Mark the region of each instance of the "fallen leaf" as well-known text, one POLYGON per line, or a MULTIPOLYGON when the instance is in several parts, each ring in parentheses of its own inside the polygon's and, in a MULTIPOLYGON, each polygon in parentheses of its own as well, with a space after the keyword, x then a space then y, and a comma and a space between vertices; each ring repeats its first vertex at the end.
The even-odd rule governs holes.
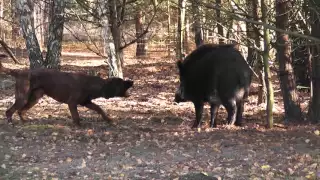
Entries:
POLYGON ((72 162, 72 158, 69 157, 65 160, 68 162, 72 162))
POLYGON ((263 170, 269 170, 270 168, 270 166, 268 165, 262 165, 261 168, 263 170))

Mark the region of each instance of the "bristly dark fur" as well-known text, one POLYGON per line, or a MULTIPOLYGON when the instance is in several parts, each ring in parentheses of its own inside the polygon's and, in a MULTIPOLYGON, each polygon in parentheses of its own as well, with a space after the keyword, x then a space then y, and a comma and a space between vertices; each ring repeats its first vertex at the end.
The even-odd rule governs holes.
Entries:
MULTIPOLYGON (((73 120, 76 125, 80 125, 80 119, 77 108, 77 105, 81 105, 95 111, 101 115, 105 121, 111 121, 109 117, 105 113, 99 106, 92 102, 93 99, 101 97, 107 98, 116 97, 128 97, 127 90, 132 87, 134 82, 130 80, 124 80, 120 78, 101 79, 100 77, 77 73, 72 73, 62 72, 55 70, 41 68, 32 70, 14 70, 3 67, 0 61, 0 71, 15 77, 16 82, 15 93, 15 103, 6 112, 6 116, 9 123, 12 123, 12 115, 17 111, 21 120, 24 121, 23 114, 28 110, 34 106, 43 95, 46 95, 62 103, 67 103, 73 120)), ((7 57, 6 55, 0 55, 0 59, 7 57)))

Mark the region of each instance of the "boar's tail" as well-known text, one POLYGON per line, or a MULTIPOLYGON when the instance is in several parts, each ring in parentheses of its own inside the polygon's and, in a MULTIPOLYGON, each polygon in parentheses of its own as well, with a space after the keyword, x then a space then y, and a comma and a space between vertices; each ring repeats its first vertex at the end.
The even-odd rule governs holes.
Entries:
POLYGON ((5 72, 3 73, 8 74, 15 77, 19 75, 17 74, 19 74, 17 70, 6 68, 3 66, 1 60, 8 57, 6 54, 0 54, 0 72, 5 72))
POLYGON ((247 99, 249 95, 249 91, 252 78, 252 75, 253 73, 249 71, 245 71, 245 72, 242 77, 241 75, 240 78, 241 76, 240 80, 240 84, 243 88, 244 86, 244 92, 245 90, 243 98, 246 99, 247 99))

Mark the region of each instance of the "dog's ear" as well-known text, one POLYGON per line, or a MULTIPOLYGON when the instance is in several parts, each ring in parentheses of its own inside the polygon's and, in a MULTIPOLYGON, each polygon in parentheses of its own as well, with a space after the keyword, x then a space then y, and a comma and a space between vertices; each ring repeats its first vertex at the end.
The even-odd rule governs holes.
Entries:
POLYGON ((129 80, 125 80, 124 83, 126 89, 128 89, 133 86, 134 82, 135 81, 129 80))

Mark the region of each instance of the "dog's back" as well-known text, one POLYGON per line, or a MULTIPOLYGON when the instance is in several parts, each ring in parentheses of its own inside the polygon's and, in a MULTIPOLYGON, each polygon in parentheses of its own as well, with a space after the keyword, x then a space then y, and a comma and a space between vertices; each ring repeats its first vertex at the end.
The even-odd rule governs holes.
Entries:
POLYGON ((37 70, 33 70, 30 75, 30 88, 34 90, 37 89, 42 89, 45 94, 60 102, 67 103, 70 101, 78 101, 75 103, 80 103, 90 96, 94 96, 99 97, 101 94, 101 90, 104 84, 105 84, 105 80, 99 77, 86 75, 87 74, 62 72, 54 70, 46 69, 41 69, 37 70))

